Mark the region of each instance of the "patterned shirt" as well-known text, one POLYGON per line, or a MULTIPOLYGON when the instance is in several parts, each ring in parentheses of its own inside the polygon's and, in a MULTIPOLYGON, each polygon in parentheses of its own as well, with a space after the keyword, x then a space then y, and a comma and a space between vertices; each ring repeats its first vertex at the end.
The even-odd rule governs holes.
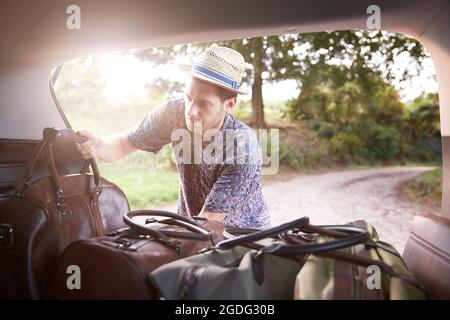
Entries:
POLYGON ((196 216, 203 210, 227 213, 223 223, 230 227, 255 228, 268 228, 270 222, 260 182, 261 160, 260 146, 251 128, 234 118, 231 114, 226 114, 222 127, 208 141, 201 141, 201 147, 195 147, 194 141, 198 141, 187 129, 184 114, 184 99, 167 101, 146 116, 140 124, 128 132, 128 140, 138 149, 156 153, 166 144, 171 143, 174 149, 180 181, 178 213, 188 217, 196 216), (180 143, 178 132, 187 133, 188 145, 180 143), (195 161, 197 155, 204 155, 199 160, 195 161), (223 142, 214 146, 210 142, 223 142), (204 156, 206 154, 211 155, 209 159, 204 156), (217 161, 211 161, 211 159, 222 159, 217 161))

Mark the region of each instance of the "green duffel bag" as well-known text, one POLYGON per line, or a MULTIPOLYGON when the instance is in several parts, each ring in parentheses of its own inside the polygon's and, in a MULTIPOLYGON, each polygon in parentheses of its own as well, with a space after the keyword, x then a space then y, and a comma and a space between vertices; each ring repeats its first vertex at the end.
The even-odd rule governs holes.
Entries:
MULTIPOLYGON (((333 251, 310 254, 295 280, 294 299, 338 299, 343 300, 356 299, 373 300, 388 299, 392 300, 419 299, 426 299, 426 294, 410 272, 399 254, 392 245, 379 240, 378 235, 374 227, 363 221, 356 221, 349 224, 354 226, 365 227, 371 235, 371 240, 363 244, 348 247, 333 251)), ((331 237, 320 235, 313 242, 322 243, 330 241, 331 237)), ((296 238, 291 234, 286 239, 292 243, 305 243, 302 239, 296 238)))
POLYGON ((269 254, 262 254, 258 251, 239 246, 228 250, 213 250, 169 263, 153 271, 150 276, 152 282, 159 292, 160 298, 173 300, 174 299, 202 300, 207 299, 215 300, 232 299, 244 300, 249 299, 275 300, 280 299, 292 299, 296 277, 303 263, 269 254))
POLYGON ((166 264, 153 271, 149 276, 152 283, 158 291, 161 299, 212 299, 216 300, 227 299, 261 299, 265 300, 292 299, 295 279, 303 263, 303 259, 288 259, 272 254, 264 253, 260 250, 253 249, 255 241, 264 239, 271 243, 270 238, 285 231, 308 223, 308 218, 303 218, 266 230, 257 231, 253 230, 248 234, 241 237, 220 242, 216 247, 201 253, 166 264), (251 245, 245 247, 246 243, 251 245))

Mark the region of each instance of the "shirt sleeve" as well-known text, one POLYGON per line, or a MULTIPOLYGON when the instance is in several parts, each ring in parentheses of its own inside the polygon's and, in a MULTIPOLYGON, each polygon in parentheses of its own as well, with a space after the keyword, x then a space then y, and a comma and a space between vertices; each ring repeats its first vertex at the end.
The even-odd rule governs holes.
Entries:
POLYGON ((157 153, 162 147, 171 142, 171 134, 175 129, 180 117, 179 113, 183 111, 178 109, 180 109, 178 104, 168 101, 159 106, 145 117, 140 124, 130 129, 127 135, 128 139, 132 145, 141 150, 157 153))

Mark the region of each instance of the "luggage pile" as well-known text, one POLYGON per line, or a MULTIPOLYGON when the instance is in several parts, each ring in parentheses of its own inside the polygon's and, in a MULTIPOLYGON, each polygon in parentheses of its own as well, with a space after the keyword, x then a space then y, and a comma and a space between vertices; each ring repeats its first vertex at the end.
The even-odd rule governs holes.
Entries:
POLYGON ((380 240, 374 227, 363 221, 356 221, 343 225, 314 226, 306 216, 266 230, 226 228, 220 223, 199 218, 189 219, 173 213, 157 210, 144 210, 130 211, 125 195, 117 186, 101 177, 94 159, 89 160, 78 175, 58 175, 52 151, 55 145, 81 142, 72 130, 59 130, 46 128, 42 142, 38 146, 28 165, 24 176, 13 192, 0 198, 0 299, 421 299, 427 298, 421 284, 415 279, 394 247, 380 240), (45 151, 50 175, 34 181, 30 178, 39 156, 45 151), (93 173, 86 172, 89 165, 93 173))
POLYGON ((425 292, 409 271, 397 251, 390 245, 379 240, 374 228, 363 221, 357 221, 347 225, 335 226, 313 226, 308 223, 308 218, 302 218, 277 227, 262 231, 252 231, 244 229, 225 229, 223 233, 230 238, 198 255, 175 261, 162 266, 150 274, 150 278, 157 288, 161 298, 166 299, 353 299, 426 299, 425 292))

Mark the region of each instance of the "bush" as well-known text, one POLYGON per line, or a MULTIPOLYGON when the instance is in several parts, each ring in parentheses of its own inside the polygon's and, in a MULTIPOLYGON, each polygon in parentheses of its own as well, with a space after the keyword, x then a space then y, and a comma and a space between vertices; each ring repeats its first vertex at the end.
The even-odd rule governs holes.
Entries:
POLYGON ((238 100, 238 101, 234 108, 233 109, 232 114, 237 118, 244 121, 250 119, 251 117, 252 110, 250 101, 238 100))
POLYGON ((442 154, 441 137, 433 137, 431 138, 425 138, 413 140, 411 143, 409 143, 405 149, 405 154, 407 158, 414 161, 425 162, 437 163, 441 163, 442 159, 442 154))
POLYGON ((363 139, 365 142, 363 153, 363 157, 370 161, 389 161, 393 160, 404 150, 404 146, 402 142, 400 133, 397 129, 376 124, 370 124, 362 134, 363 139))
POLYGON ((289 166, 293 168, 314 168, 318 167, 329 166, 332 162, 331 154, 328 141, 323 139, 320 139, 315 132, 301 124, 300 124, 298 128, 289 129, 284 135, 280 136, 279 156, 280 164, 289 166))
POLYGON ((403 192, 410 197, 416 199, 425 199, 437 202, 438 204, 441 200, 442 196, 442 168, 438 168, 434 170, 427 172, 421 174, 405 185, 403 192))
POLYGON ((359 163, 361 159, 361 155, 364 154, 364 142, 356 135, 352 133, 338 133, 331 138, 331 149, 332 155, 336 162, 341 163, 348 164, 354 162, 359 163))

